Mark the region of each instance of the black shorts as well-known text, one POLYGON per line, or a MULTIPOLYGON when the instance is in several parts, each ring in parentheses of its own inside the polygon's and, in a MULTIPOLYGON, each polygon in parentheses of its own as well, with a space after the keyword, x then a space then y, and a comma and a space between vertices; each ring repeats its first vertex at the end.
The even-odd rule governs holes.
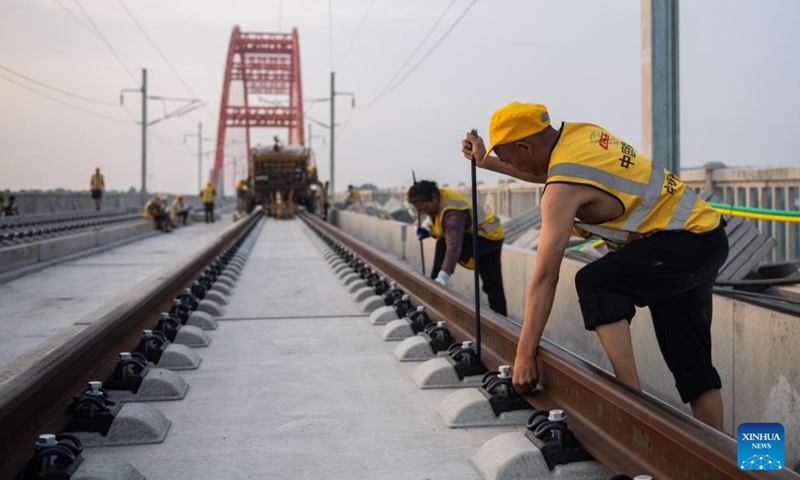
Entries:
POLYGON ((711 360, 712 287, 718 271, 728 257, 728 243, 723 224, 715 230, 701 234, 686 232, 660 232, 634 242, 606 255, 584 267, 576 274, 575 281, 586 329, 593 330, 598 326, 626 319, 629 323, 636 312, 634 306, 649 306, 659 347, 675 379, 677 388, 684 402, 689 402, 708 390, 721 387, 721 380, 711 360))
POLYGON ((91 193, 91 197, 94 199, 101 199, 102 197, 102 190, 92 190, 91 193))

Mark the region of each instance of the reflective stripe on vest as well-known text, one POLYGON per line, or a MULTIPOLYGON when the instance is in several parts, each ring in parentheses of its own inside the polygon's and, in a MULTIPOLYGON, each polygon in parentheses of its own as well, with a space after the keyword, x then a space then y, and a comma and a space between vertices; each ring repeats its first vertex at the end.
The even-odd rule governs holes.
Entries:
POLYGON ((617 244, 624 244, 656 231, 673 230, 686 230, 699 233, 711 230, 719 224, 719 214, 697 197, 696 193, 668 171, 656 165, 619 139, 612 136, 596 125, 565 123, 557 145, 553 150, 548 176, 548 181, 591 185, 616 197, 623 204, 624 212, 620 217, 600 224, 592 224, 576 221, 575 226, 617 244), (579 159, 582 163, 572 163, 579 159))
MULTIPOLYGON (((441 227, 444 215, 448 210, 467 211, 470 216, 470 225, 465 233, 472 233, 472 207, 471 202, 458 192, 447 188, 440 188, 439 203, 439 211, 433 222, 431 233, 434 238, 439 238, 443 233, 441 227)), ((498 218, 490 212, 488 212, 482 207, 478 207, 478 235, 489 240, 499 240, 504 238, 504 231, 498 218)))

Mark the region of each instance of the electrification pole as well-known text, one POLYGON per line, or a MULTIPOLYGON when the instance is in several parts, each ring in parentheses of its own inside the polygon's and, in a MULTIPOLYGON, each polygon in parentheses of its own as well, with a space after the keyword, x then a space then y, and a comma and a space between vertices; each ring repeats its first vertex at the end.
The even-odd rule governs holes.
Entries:
POLYGON ((141 123, 142 127, 142 148, 141 187, 141 201, 143 205, 146 203, 147 194, 146 181, 146 156, 147 134, 147 69, 143 68, 142 71, 142 85, 141 89, 142 95, 142 119, 141 123))
POLYGON ((202 129, 202 122, 199 122, 198 127, 198 185, 197 190, 198 192, 202 190, 202 129))
POLYGON ((141 127, 141 187, 140 196, 142 204, 146 203, 147 195, 147 127, 166 119, 176 116, 181 116, 203 105, 200 99, 194 98, 180 98, 156 96, 148 96, 147 81, 147 69, 142 67, 142 84, 140 89, 122 89, 120 92, 120 105, 124 105, 124 94, 127 92, 134 92, 141 93, 142 99, 141 112, 142 110, 141 127), (147 103, 148 99, 159 100, 163 102, 172 101, 184 102, 182 106, 177 108, 148 123, 147 110, 147 103))
POLYGON ((650 158, 657 164, 676 174, 680 174, 680 112, 679 85, 680 81, 679 68, 679 19, 678 8, 679 0, 642 0, 642 52, 650 55, 642 55, 642 89, 643 123, 642 134, 643 140, 642 153, 650 158))
POLYGON ((335 141, 335 95, 347 95, 351 97, 351 107, 355 108, 355 94, 352 92, 335 92, 335 72, 331 72, 331 84, 330 99, 329 99, 331 108, 330 111, 330 137, 331 141, 330 150, 330 178, 331 198, 335 198, 334 195, 335 191, 334 186, 334 163, 335 141))
POLYGON ((335 204, 334 172, 335 132, 335 72, 331 72, 330 81, 330 138, 331 142, 330 149, 330 180, 331 198, 335 204))
MULTIPOLYGON (((198 132, 196 135, 198 138, 198 175, 197 179, 198 183, 198 191, 202 191, 202 156, 203 158, 202 143, 204 141, 215 141, 211 138, 203 138, 202 133, 202 121, 198 125, 198 132)), ((195 134, 184 134, 184 144, 186 144, 187 138, 195 136, 195 134)), ((206 154, 214 152, 207 152, 206 154)))

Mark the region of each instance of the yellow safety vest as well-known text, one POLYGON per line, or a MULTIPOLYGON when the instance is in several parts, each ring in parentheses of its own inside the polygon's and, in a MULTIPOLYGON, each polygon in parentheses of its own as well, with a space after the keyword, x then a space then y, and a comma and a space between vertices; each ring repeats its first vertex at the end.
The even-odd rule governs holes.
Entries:
POLYGON ((177 197, 171 202, 171 214, 177 216, 180 212, 178 205, 180 201, 177 197))
POLYGON ((151 207, 153 204, 153 200, 148 200, 145 204, 143 208, 142 216, 147 219, 153 219, 153 216, 150 211, 151 207))
POLYGON ((595 235, 614 245, 621 246, 658 231, 687 231, 698 233, 711 231, 720 224, 720 215, 671 172, 654 164, 628 144, 596 125, 584 123, 564 123, 559 139, 551 154, 546 184, 559 183, 573 183, 593 186, 617 198, 623 204, 624 212, 620 217, 600 224, 590 224, 576 221, 575 226, 578 234, 586 237, 595 235))
POLYGON ((91 190, 102 190, 104 187, 104 179, 102 175, 103 174, 93 174, 91 177, 91 190))
MULTIPOLYGON (((472 204, 468 199, 458 192, 447 188, 439 188, 439 211, 432 223, 431 233, 434 238, 438 238, 443 234, 442 225, 444 215, 447 211, 452 210, 467 211, 470 216, 470 225, 465 233, 472 233, 472 226, 474 222, 472 218, 472 204)), ((500 240, 504 238, 504 231, 501 223, 495 215, 479 206, 478 211, 479 220, 478 223, 478 235, 489 240, 500 240)))
POLYGON ((212 187, 207 187, 203 189, 201 196, 201 202, 204 203, 214 203, 215 199, 215 196, 214 191, 212 187))

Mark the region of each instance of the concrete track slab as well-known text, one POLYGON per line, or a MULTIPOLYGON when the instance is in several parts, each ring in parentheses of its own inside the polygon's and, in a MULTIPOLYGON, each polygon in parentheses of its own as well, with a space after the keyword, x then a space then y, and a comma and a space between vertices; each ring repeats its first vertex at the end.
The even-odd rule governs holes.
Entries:
MULTIPOLYGON (((66 328, 73 335, 75 324, 83 325, 92 323, 92 313, 114 299, 125 295, 137 284, 152 276, 168 270, 174 264, 205 247, 231 225, 230 216, 225 216, 223 220, 212 224, 196 224, 174 230, 172 234, 161 234, 99 253, 63 263, 0 285, 0 303, 3 307, 0 322, 3 334, 0 338, 0 372, 13 360, 27 352, 40 350, 38 346, 66 328)), ((27 357, 25 364, 36 359, 27 357)), ((15 370, 24 367, 16 364, 15 370)))
POLYGON ((436 407, 449 391, 420 391, 410 378, 415 366, 396 361, 391 346, 381 342, 335 276, 301 231, 299 222, 267 222, 232 297, 229 312, 212 334, 215 340, 203 353, 203 363, 198 370, 180 372, 191 386, 185 399, 175 402, 155 402, 173 424, 165 442, 157 446, 138 446, 121 449, 99 449, 94 453, 112 453, 130 462, 148 478, 237 479, 267 478, 294 479, 481 479, 468 459, 488 440, 511 429, 496 428, 452 430, 445 427, 437 417, 436 407), (331 299, 324 308, 319 306, 318 298, 331 299))

